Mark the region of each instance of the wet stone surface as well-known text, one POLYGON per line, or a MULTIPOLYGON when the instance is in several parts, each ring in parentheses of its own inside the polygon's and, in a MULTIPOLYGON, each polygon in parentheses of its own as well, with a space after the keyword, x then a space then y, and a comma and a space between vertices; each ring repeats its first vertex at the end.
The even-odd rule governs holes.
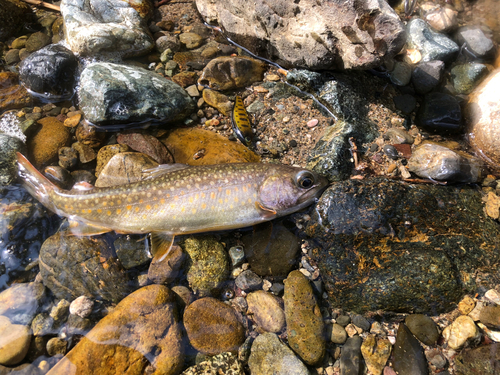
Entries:
MULTIPOLYGON (((315 250, 314 256, 323 275, 330 302, 334 305, 359 312, 382 309, 436 313, 445 311, 458 301, 464 292, 478 287, 473 276, 475 271, 493 272, 491 266, 498 261, 498 255, 494 250, 499 229, 496 223, 487 218, 477 221, 476 217, 483 217, 479 194, 472 189, 418 185, 414 186, 378 178, 368 181, 347 181, 332 186, 325 192, 318 203, 317 210, 307 228, 307 233, 322 245, 315 250)), ((488 279, 483 279, 482 283, 488 283, 488 279)))

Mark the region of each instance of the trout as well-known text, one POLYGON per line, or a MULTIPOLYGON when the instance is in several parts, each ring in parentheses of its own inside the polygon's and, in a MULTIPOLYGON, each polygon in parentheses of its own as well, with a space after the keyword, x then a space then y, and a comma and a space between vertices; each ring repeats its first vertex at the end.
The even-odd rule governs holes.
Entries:
POLYGON ((85 190, 64 190, 56 186, 45 177, 22 155, 18 153, 19 175, 26 190, 50 210, 69 219, 72 232, 78 235, 94 235, 114 231, 118 233, 151 233, 160 238, 172 238, 177 235, 242 228, 281 217, 300 210, 314 202, 329 183, 326 179, 309 170, 284 165, 257 163, 244 163, 198 166, 172 165, 149 170, 148 176, 141 181, 125 185, 101 188, 95 187, 85 190))

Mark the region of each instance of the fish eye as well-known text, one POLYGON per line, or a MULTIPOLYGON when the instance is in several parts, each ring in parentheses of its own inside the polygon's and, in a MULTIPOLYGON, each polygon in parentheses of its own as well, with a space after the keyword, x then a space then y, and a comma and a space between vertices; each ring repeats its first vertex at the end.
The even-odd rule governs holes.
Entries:
POLYGON ((314 175, 311 172, 307 171, 300 171, 296 176, 296 182, 297 186, 304 189, 308 189, 310 188, 314 185, 315 181, 314 175))

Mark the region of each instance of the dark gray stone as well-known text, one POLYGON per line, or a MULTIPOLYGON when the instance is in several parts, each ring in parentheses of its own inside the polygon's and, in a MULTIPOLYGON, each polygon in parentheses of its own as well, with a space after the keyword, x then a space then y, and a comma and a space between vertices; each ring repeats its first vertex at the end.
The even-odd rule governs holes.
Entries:
POLYGON ((417 114, 416 121, 417 125, 431 131, 438 132, 455 133, 461 130, 463 125, 462 114, 460 104, 455 97, 444 93, 434 92, 426 95, 422 104, 417 114))
POLYGON ((114 245, 117 256, 124 268, 127 269, 143 265, 151 260, 148 243, 144 235, 123 235, 114 240, 114 245))
POLYGON ((80 108, 88 121, 101 126, 145 123, 149 121, 156 122, 169 122, 182 119, 191 113, 195 106, 193 101, 184 89, 178 85, 153 72, 141 68, 110 63, 95 63, 88 66, 82 73, 78 93, 80 108))
POLYGON ((340 368, 341 374, 346 375, 358 375, 362 374, 362 360, 361 345, 363 341, 361 337, 356 335, 348 338, 345 344, 343 345, 340 358, 340 368))
POLYGON ((76 73, 78 66, 78 61, 72 52, 68 49, 61 45, 51 44, 33 53, 23 60, 20 66, 19 72, 21 81, 29 90, 42 95, 48 99, 68 99, 73 95, 76 73))
POLYGON ((445 65, 443 61, 435 60, 426 62, 422 62, 416 66, 412 73, 412 82, 418 94, 425 94, 431 91, 438 86, 442 76, 444 69, 445 65))
POLYGON ((422 56, 422 61, 440 60, 446 62, 453 60, 459 51, 459 47, 453 40, 442 34, 433 31, 429 25, 424 20, 417 18, 413 18, 407 25, 407 32, 408 36, 407 43, 412 48, 418 49, 422 56))
POLYGON ((415 108, 417 103, 415 96, 408 94, 398 96, 394 97, 394 103, 397 109, 402 110, 403 114, 407 115, 414 111, 415 108))
MULTIPOLYGON (((496 273, 494 266, 500 257, 496 249, 500 229, 494 220, 484 216, 481 194, 476 189, 445 186, 414 185, 377 178, 369 180, 338 182, 327 189, 318 202, 306 229, 306 233, 318 243, 312 254, 322 274, 329 300, 332 306, 359 313, 378 310, 401 311, 436 314, 454 308, 465 292, 475 290, 478 286, 475 275, 477 271, 483 274, 496 273)), ((479 280, 482 286, 494 285, 494 279, 486 277, 479 280)))
POLYGON ((369 331, 371 326, 367 319, 360 315, 354 315, 352 319, 352 323, 365 331, 369 331))
POLYGON ((259 289, 261 288, 263 281, 257 274, 250 270, 246 270, 241 273, 235 280, 236 286, 246 292, 259 289))
POLYGON ((424 351, 417 339, 415 339, 409 329, 402 323, 400 323, 393 351, 393 367, 396 372, 400 374, 411 375, 428 375, 428 368, 427 361, 424 354, 424 351))

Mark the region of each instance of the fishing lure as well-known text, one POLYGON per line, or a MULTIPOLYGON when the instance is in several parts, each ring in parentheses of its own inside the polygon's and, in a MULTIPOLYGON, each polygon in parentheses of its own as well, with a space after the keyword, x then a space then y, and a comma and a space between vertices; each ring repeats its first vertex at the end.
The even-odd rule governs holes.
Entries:
POLYGON ((232 113, 232 127, 233 131, 239 140, 248 147, 251 146, 253 139, 253 133, 249 117, 242 100, 241 96, 236 96, 235 102, 232 113))

